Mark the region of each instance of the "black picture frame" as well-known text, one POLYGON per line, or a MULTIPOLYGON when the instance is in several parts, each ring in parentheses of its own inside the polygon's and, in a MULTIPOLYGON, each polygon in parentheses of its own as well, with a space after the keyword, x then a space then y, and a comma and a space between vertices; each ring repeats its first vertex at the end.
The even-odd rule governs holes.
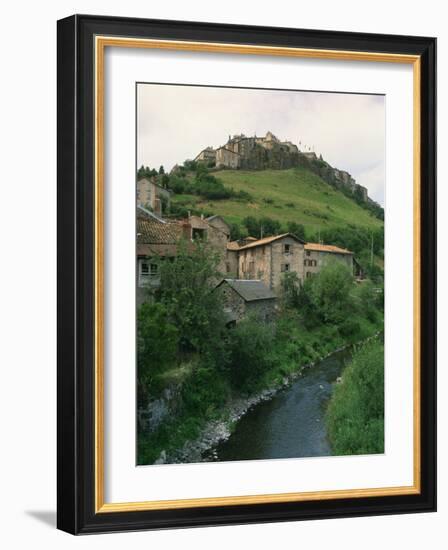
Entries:
POLYGON ((58 386, 57 415, 58 419, 57 524, 59 529, 75 534, 151 529, 286 521, 436 511, 436 164, 436 38, 263 27, 77 15, 58 21, 58 128, 58 386), (94 164, 94 67, 93 44, 97 35, 238 44, 415 55, 421 58, 421 175, 421 262, 421 380, 421 490, 419 494, 273 503, 100 513, 95 512, 95 468, 94 313, 95 209, 94 164))

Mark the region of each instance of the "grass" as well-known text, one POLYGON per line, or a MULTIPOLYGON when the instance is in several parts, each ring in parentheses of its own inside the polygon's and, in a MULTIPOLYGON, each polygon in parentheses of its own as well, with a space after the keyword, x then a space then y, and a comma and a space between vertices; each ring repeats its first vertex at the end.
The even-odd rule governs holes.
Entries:
POLYGON ((348 223, 362 227, 374 229, 381 227, 383 222, 372 215, 338 190, 330 186, 315 174, 301 167, 284 170, 267 170, 259 171, 225 170, 214 172, 213 175, 220 179, 226 186, 231 187, 236 191, 247 191, 253 198, 250 202, 236 199, 207 201, 193 195, 173 195, 172 201, 176 204, 216 213, 222 216, 230 223, 240 223, 247 216, 261 217, 265 216, 279 221, 285 225, 291 221, 302 224, 310 231, 321 229, 344 226, 348 223))

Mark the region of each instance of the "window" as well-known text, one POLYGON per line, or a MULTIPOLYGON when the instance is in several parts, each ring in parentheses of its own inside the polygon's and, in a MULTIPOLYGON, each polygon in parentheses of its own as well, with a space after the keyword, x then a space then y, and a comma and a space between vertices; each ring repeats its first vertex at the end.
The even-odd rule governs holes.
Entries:
POLYGON ((310 272, 306 272, 306 278, 310 278, 312 275, 312 273, 310 272))
POLYGON ((284 254, 290 254, 291 252, 291 245, 289 244, 284 244, 284 254))
POLYGON ((158 275, 158 265, 153 263, 151 263, 150 266, 150 273, 151 277, 154 277, 158 275))
POLYGON ((281 272, 289 272, 290 270, 290 264, 282 264, 281 268, 281 272))
POLYGON ((193 240, 205 240, 206 236, 206 230, 201 228, 193 228, 192 231, 192 236, 193 240))
POLYGON ((308 256, 312 255, 311 254, 311 253, 308 249, 306 252, 307 257, 308 256))
POLYGON ((304 266, 307 266, 308 264, 308 260, 306 259, 304 259, 304 266))
POLYGON ((149 264, 145 262, 142 262, 141 265, 141 275, 147 276, 148 274, 149 276, 149 264))
POLYGON ((317 260, 311 260, 311 265, 315 267, 317 266, 317 260))

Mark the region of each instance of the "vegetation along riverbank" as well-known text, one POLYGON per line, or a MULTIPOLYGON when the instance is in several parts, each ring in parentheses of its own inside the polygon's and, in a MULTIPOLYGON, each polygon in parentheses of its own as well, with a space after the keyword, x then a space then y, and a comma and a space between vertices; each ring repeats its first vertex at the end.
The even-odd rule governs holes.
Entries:
POLYGON ((384 452, 384 345, 378 336, 359 346, 353 355, 350 363, 343 372, 341 383, 337 384, 329 405, 326 416, 329 436, 333 454, 337 455, 378 454, 384 452))
MULTIPOLYGON (((171 262, 160 262, 160 284, 152 293, 151 300, 140 306, 138 316, 138 464, 148 464, 165 461, 167 456, 192 461, 178 454, 189 442, 197 440, 207 426, 215 426, 217 431, 209 437, 208 445, 214 444, 212 439, 227 435, 222 433, 223 425, 229 430, 252 401, 269 397, 269 393, 299 374, 302 368, 343 347, 365 339, 383 329, 383 303, 382 280, 355 282, 349 270, 340 263, 330 263, 319 273, 300 284, 294 273, 284 273, 280 303, 275 319, 268 323, 250 316, 229 329, 220 293, 215 292, 219 259, 205 243, 197 242, 193 248, 179 252, 171 262)), ((341 388, 348 387, 351 377, 348 370, 341 388)))

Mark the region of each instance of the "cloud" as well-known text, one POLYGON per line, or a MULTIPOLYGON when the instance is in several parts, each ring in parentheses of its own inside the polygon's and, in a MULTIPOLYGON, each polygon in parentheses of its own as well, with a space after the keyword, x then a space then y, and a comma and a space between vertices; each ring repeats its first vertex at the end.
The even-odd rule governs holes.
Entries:
POLYGON ((243 133, 247 135, 263 135, 269 130, 283 140, 289 140, 297 144, 300 148, 311 147, 333 166, 351 173, 358 183, 367 187, 370 196, 383 205, 384 198, 385 150, 385 109, 383 96, 317 92, 278 91, 211 87, 140 84, 138 88, 138 102, 137 115, 138 141, 137 148, 138 166, 142 164, 157 168, 162 164, 168 171, 175 164, 195 157, 206 145, 216 147, 226 142, 229 135, 243 133))

